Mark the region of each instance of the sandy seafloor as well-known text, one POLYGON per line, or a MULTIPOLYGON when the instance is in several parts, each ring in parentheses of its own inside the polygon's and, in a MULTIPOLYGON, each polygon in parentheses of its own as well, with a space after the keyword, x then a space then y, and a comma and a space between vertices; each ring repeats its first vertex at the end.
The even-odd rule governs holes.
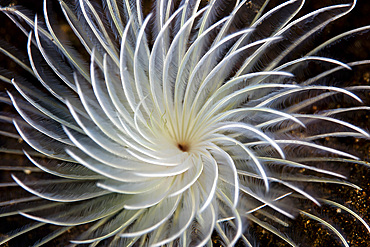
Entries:
MULTIPOLYGON (((330 185, 324 186, 323 194, 329 194, 331 199, 337 200, 361 215, 366 222, 370 223, 370 168, 359 165, 350 164, 345 166, 349 173, 349 180, 359 185, 364 190, 356 190, 346 187, 330 185)), ((311 212, 320 212, 328 222, 333 223, 344 235, 349 241, 350 247, 370 246, 370 234, 359 222, 345 213, 340 213, 337 209, 323 206, 311 208, 311 212)), ((299 216, 286 231, 294 235, 294 239, 300 239, 301 246, 342 246, 338 240, 324 227, 305 217, 299 216)), ((355 10, 349 15, 336 21, 334 25, 331 25, 322 32, 323 37, 330 37, 339 32, 370 24, 370 2, 366 0, 359 0, 355 10)), ((340 46, 335 46, 331 54, 335 57, 343 57, 345 61, 353 61, 370 59, 370 44, 369 35, 364 35, 351 39, 340 46)), ((370 162, 370 142, 365 140, 347 139, 328 139, 324 142, 333 147, 337 146, 346 149, 355 149, 358 156, 370 162)), ((22 34, 0 13, 0 38, 12 43, 19 48, 26 47, 26 40, 22 34)), ((261 246, 288 246, 277 237, 257 226, 252 225, 249 229, 257 238, 261 246)), ((46 235, 47 229, 36 231, 17 238, 4 246, 27 246, 46 235)), ((357 70, 347 79, 347 85, 370 85, 370 65, 366 68, 357 70)), ((7 219, 0 219, 0 236, 17 226, 30 222, 22 217, 12 217, 7 219)), ((16 2, 41 14, 42 0, 30 0, 4 1, 0 0, 0 4, 4 5, 11 2, 16 2)), ((370 131, 370 112, 361 112, 360 114, 352 116, 351 122, 356 123, 370 131)), ((326 0, 316 1, 306 2, 305 13, 331 1, 326 0)), ((66 246, 68 242, 63 242, 63 238, 52 242, 47 246, 66 246)), ((364 105, 370 105, 370 93, 364 96, 364 105)), ((0 55, 0 67, 9 63, 0 55)), ((0 145, 6 145, 7 140, 1 136, 0 145)), ((5 157, 1 162, 8 162, 15 158, 5 157)), ((214 236, 214 242, 218 247, 218 237, 214 236)), ((0 110, 12 111, 9 106, 0 110)), ((2 91, 9 86, 0 85, 2 91)), ((2 173, 0 178, 10 175, 2 173)), ((47 228, 55 229, 54 225, 47 228)))

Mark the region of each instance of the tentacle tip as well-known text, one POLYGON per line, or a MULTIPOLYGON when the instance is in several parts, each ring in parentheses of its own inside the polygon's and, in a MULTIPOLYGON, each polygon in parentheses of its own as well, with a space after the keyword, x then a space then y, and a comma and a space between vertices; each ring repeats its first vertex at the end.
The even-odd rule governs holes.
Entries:
POLYGON ((265 190, 267 194, 269 191, 270 190, 268 181, 266 182, 265 183, 265 190))
MULTIPOLYGON (((6 90, 6 92, 10 99, 11 97, 12 99, 12 95, 10 91, 6 90)), ((13 80, 12 78, 11 82, 14 83, 12 82, 13 80)))
POLYGON ((352 69, 349 65, 345 64, 346 65, 345 68, 351 71, 352 71, 352 69))

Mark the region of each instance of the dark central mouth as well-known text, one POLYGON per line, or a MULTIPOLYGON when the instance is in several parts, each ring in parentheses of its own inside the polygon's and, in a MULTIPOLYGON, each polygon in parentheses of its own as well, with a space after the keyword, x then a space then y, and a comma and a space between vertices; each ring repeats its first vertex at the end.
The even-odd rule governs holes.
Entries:
POLYGON ((188 152, 189 151, 189 147, 188 144, 182 143, 178 143, 178 145, 177 145, 180 150, 184 152, 188 152))

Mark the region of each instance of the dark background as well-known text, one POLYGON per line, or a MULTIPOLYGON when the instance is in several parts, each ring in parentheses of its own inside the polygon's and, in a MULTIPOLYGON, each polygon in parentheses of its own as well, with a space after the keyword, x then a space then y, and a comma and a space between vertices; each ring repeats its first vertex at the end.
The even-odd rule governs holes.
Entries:
MULTIPOLYGON (((327 186, 325 193, 329 193, 333 199, 337 200, 353 210, 363 217, 365 221, 370 222, 370 174, 369 169, 362 166, 351 164, 346 168, 350 171, 349 179, 362 187, 362 191, 336 186, 327 186)), ((357 222, 346 214, 338 214, 335 209, 328 207, 312 208, 312 211, 322 214, 341 231, 350 242, 350 246, 370 246, 370 237, 366 229, 357 222)), ((295 232, 289 232, 296 239, 301 239, 302 246, 341 246, 338 241, 333 240, 332 234, 318 224, 307 218, 300 216, 293 224, 291 229, 295 232)), ((337 34, 348 30, 366 25, 370 25, 370 1, 366 0, 359 0, 356 7, 352 13, 336 21, 323 30, 321 38, 324 40, 337 34)), ((343 58, 343 61, 355 61, 359 60, 370 59, 370 46, 369 35, 363 35, 346 41, 342 46, 334 48, 335 57, 343 58)), ((0 13, 0 39, 7 41, 20 49, 26 48, 26 39, 12 23, 7 20, 6 16, 0 13)), ((286 244, 271 234, 263 230, 257 226, 253 226, 251 231, 259 240, 262 246, 286 246, 286 244)), ((340 144, 356 150, 359 156, 370 162, 370 146, 368 141, 351 139, 340 144)), ((0 5, 5 6, 12 3, 21 5, 30 10, 42 16, 42 0, 0 0, 0 5)), ((369 85, 370 79, 370 71, 368 67, 353 72, 348 80, 348 84, 362 84, 369 85)), ((313 10, 325 6, 330 5, 331 0, 311 0, 306 3, 302 13, 308 13, 313 10)), ((11 243, 9 246, 26 246, 25 241, 29 238, 36 239, 46 235, 46 232, 34 232, 34 236, 27 236, 21 237, 11 243)), ((360 125, 369 130, 370 128, 369 117, 366 113, 359 116, 354 116, 354 121, 361 121, 360 125)), ((0 67, 15 67, 0 55, 0 67)), ((5 221, 0 218, 0 235, 4 233, 8 232, 5 221)), ((57 1, 48 1, 54 2, 55 18, 61 17, 61 12, 59 11, 57 1)), ((66 243, 55 242, 49 246, 64 246, 66 243)), ((278 3, 285 1, 270 1, 270 6, 274 6, 278 3)), ((9 86, 2 84, 1 91, 9 86)), ((5 140, 3 139, 0 144, 4 145, 5 140)), ((19 217, 20 221, 26 220, 19 217)), ((370 105, 369 99, 366 105, 370 105)), ((217 243, 217 236, 214 241, 217 243)))

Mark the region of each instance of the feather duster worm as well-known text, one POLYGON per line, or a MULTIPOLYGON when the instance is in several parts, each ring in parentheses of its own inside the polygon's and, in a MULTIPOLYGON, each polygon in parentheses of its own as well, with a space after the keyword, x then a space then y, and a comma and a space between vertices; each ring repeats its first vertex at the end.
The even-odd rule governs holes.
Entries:
POLYGON ((350 207, 332 200, 319 192, 320 188, 337 184, 361 189, 345 177, 350 166, 367 165, 353 150, 346 150, 339 144, 344 137, 366 143, 369 137, 366 124, 353 124, 346 116, 368 110, 368 85, 347 86, 341 83, 341 73, 370 64, 369 60, 342 62, 330 57, 326 51, 331 45, 368 31, 369 26, 354 29, 317 44, 318 36, 324 27, 348 13, 355 7, 356 1, 338 2, 301 15, 304 0, 291 0, 271 7, 266 0, 246 1, 211 0, 155 1, 148 12, 139 1, 43 0, 43 17, 30 15, 17 5, 2 6, 1 10, 27 37, 27 55, 2 42, 0 50, 16 67, 17 73, 4 71, 1 77, 6 89, 0 96, 3 103, 14 106, 17 115, 8 110, 1 112, 2 129, 0 134, 7 139, 6 147, 1 149, 3 155, 1 188, 10 187, 2 192, 0 216, 7 220, 22 217, 28 218, 25 225, 2 235, 1 244, 10 243, 18 238, 47 228, 49 232, 35 244, 110 246, 210 246, 215 243, 230 246, 253 246, 255 242, 248 226, 256 224, 291 246, 304 245, 289 226, 297 216, 321 223, 339 244, 349 246, 341 230, 323 214, 313 210, 314 206, 328 205, 347 215, 368 232, 370 226, 350 207), (51 15, 51 3, 59 4, 65 23, 59 26, 51 15), (18 161, 13 157, 21 155, 28 158, 18 161), (335 139, 337 143, 326 143, 325 139, 335 139))

